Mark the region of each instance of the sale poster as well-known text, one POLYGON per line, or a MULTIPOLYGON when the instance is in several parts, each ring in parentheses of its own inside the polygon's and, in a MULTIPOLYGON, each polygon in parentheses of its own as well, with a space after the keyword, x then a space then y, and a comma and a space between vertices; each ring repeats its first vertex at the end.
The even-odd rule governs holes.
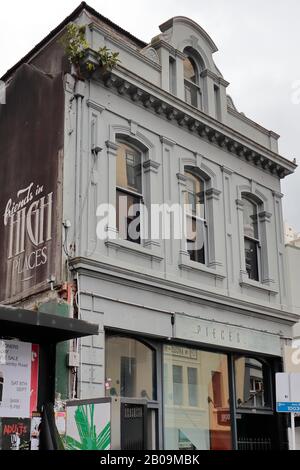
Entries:
POLYGON ((11 418, 30 418, 31 376, 32 352, 32 344, 13 340, 0 340, 0 417, 11 418))

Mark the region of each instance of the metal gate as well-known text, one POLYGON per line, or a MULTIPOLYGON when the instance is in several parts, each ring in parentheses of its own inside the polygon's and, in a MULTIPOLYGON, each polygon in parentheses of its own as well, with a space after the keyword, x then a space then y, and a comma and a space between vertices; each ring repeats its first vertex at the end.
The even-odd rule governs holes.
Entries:
POLYGON ((144 404, 133 403, 129 403, 123 402, 121 405, 121 450, 146 450, 147 446, 147 406, 144 404))

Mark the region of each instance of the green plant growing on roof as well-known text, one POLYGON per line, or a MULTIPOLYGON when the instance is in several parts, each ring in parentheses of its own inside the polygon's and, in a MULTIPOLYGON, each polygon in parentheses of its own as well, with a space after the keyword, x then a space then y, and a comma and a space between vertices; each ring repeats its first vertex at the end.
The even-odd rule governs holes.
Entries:
MULTIPOLYGON (((85 35, 86 31, 86 26, 80 26, 71 22, 67 27, 67 28, 65 33, 59 42, 63 46, 70 63, 76 66, 78 72, 88 49, 90 49, 90 45, 86 39, 85 35)), ((96 59, 100 67, 106 70, 110 70, 111 69, 120 62, 118 57, 120 53, 116 52, 112 52, 105 46, 99 48, 95 53, 96 59)), ((85 63, 86 70, 90 73, 94 72, 96 68, 96 64, 88 60, 85 63)))

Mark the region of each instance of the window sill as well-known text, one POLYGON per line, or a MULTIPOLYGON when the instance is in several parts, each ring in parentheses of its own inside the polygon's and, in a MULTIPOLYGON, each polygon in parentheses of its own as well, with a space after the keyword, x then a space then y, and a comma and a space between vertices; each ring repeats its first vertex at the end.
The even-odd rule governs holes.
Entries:
POLYGON ((117 239, 108 239, 104 242, 106 246, 114 248, 117 250, 119 250, 136 255, 153 260, 159 262, 163 261, 163 256, 153 252, 146 248, 136 243, 127 240, 117 239))
POLYGON ((269 282, 264 283, 250 279, 249 278, 246 274, 242 273, 241 275, 240 286, 243 287, 251 287, 258 290, 266 292, 272 295, 274 295, 278 294, 278 289, 277 289, 273 286, 271 286, 269 282))
POLYGON ((209 275, 214 277, 217 279, 222 280, 226 278, 225 274, 221 272, 214 269, 210 268, 203 264, 198 262, 189 260, 188 259, 186 260, 182 260, 179 264, 179 268, 185 270, 189 271, 202 272, 209 275))

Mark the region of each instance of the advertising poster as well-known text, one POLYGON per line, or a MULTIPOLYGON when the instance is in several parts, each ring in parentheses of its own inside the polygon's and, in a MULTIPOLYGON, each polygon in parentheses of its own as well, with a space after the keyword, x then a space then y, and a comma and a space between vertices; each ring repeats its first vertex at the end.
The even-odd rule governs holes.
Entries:
POLYGON ((1 421, 2 425, 1 442, 1 450, 30 450, 30 419, 6 418, 2 418, 1 421))
POLYGON ((24 64, 16 72, 7 90, 7 102, 5 106, 0 107, 0 149, 1 161, 0 184, 1 188, 0 199, 0 255, 1 259, 0 270, 0 300, 16 300, 35 291, 39 287, 47 282, 52 274, 57 280, 60 275, 59 240, 58 231, 61 209, 59 186, 58 182, 61 169, 63 142, 63 88, 61 78, 47 76, 34 67, 24 64), (33 119, 32 109, 35 109, 37 119, 33 119))
POLYGON ((0 417, 30 418, 30 402, 31 380, 32 345, 33 344, 12 340, 1 340, 0 345, 0 417))
POLYGON ((32 348, 31 369, 31 373, 30 406, 30 414, 31 414, 37 410, 38 390, 38 380, 39 358, 39 345, 35 344, 32 344, 32 348))
POLYGON ((39 440, 40 436, 41 420, 41 415, 38 413, 33 413, 31 420, 30 441, 30 450, 39 450, 39 440))
POLYGON ((80 400, 78 404, 71 402, 71 404, 67 404, 67 416, 66 435, 64 439, 64 445, 67 450, 109 450, 111 445, 110 416, 110 408, 111 406, 109 401, 99 402, 91 400, 80 400))

